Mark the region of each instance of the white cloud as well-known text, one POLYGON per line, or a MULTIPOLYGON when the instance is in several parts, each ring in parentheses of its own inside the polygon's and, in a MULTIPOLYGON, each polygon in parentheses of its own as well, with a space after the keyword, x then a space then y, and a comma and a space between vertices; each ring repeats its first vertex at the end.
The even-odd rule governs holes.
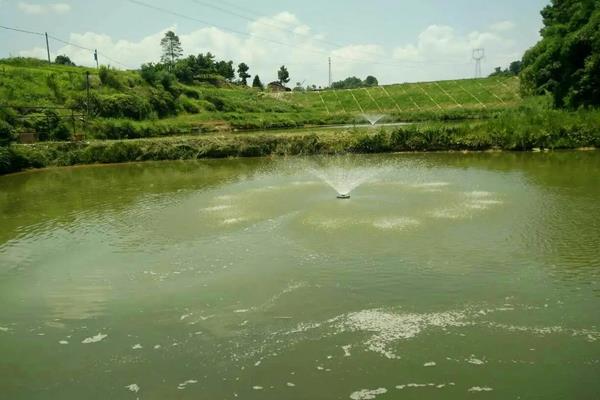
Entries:
MULTIPOLYGON (((290 71, 292 83, 306 80, 307 84, 326 85, 328 75, 328 56, 332 57, 334 81, 354 75, 362 78, 370 74, 375 75, 383 83, 468 77, 473 76, 474 68, 471 56, 473 48, 485 47, 487 56, 484 67, 491 71, 497 65, 505 65, 520 57, 520 51, 506 31, 507 23, 499 30, 497 24, 482 32, 476 31, 460 34, 450 26, 432 25, 423 30, 414 42, 393 48, 370 43, 350 44, 333 50, 322 42, 325 38, 288 11, 273 16, 260 18, 248 24, 245 35, 236 34, 213 27, 178 33, 186 55, 211 52, 219 59, 232 59, 236 63, 245 62, 251 67, 250 74, 259 74, 263 82, 275 81, 278 67, 285 64, 290 71)), ((177 31, 177 26, 171 26, 149 35, 137 41, 118 40, 108 35, 91 32, 71 34, 67 41, 82 46, 99 50, 101 63, 115 65, 103 57, 103 53, 135 69, 145 62, 160 60, 160 40, 168 29, 177 31)), ((79 49, 51 41, 52 55, 66 54, 77 64, 94 65, 93 56, 90 51, 79 49)), ((20 55, 45 58, 45 49, 40 47, 21 52, 20 55)))
POLYGON ((27 14, 34 15, 40 15, 52 13, 57 14, 63 14, 68 13, 71 9, 70 4, 64 3, 39 4, 35 3, 19 2, 17 5, 18 9, 27 14))
POLYGON ((505 32, 512 31, 516 26, 514 22, 506 20, 507 21, 501 21, 491 25, 490 28, 492 31, 501 32, 505 32))
POLYGON ((521 57, 513 39, 499 31, 502 30, 507 31, 508 23, 496 26, 502 28, 483 32, 475 31, 465 34, 460 34, 452 27, 444 25, 431 25, 419 34, 415 43, 410 43, 393 49, 393 57, 397 62, 415 66, 421 64, 420 68, 414 68, 413 80, 449 79, 459 77, 469 77, 473 75, 472 60, 472 50, 476 48, 485 48, 486 58, 484 62, 489 70, 496 65, 506 65, 510 62, 521 57))

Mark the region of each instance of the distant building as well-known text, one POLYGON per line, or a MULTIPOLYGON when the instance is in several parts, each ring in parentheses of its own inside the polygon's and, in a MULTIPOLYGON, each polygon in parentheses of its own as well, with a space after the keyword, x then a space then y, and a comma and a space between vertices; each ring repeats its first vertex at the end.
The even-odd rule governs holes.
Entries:
POLYGON ((267 87, 268 90, 274 92, 287 92, 292 91, 290 90, 292 89, 288 88, 278 81, 275 81, 268 84, 267 87))

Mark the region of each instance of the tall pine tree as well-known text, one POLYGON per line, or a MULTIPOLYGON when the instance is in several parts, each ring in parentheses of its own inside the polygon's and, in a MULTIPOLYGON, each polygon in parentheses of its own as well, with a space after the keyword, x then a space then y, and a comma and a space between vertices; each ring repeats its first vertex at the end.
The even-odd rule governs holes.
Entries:
POLYGON ((162 49, 161 62, 168 65, 171 70, 175 63, 183 54, 183 49, 179 38, 173 31, 168 31, 165 35, 160 44, 162 49))

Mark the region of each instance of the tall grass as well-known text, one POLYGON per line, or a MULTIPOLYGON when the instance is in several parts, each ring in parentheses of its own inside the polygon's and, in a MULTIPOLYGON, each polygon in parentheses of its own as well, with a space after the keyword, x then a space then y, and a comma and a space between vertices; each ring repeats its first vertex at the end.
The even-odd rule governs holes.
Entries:
POLYGON ((582 147, 600 147, 600 110, 584 110, 569 112, 546 109, 537 105, 527 105, 514 112, 504 112, 491 119, 462 122, 431 122, 391 128, 368 129, 364 128, 353 128, 342 130, 325 130, 301 132, 218 134, 147 139, 111 140, 71 143, 61 143, 51 142, 32 145, 14 145, 0 149, 0 173, 16 172, 22 169, 97 163, 116 163, 134 161, 263 156, 353 153, 376 153, 406 151, 480 151, 493 149, 517 151, 525 151, 535 149, 570 149, 582 147))

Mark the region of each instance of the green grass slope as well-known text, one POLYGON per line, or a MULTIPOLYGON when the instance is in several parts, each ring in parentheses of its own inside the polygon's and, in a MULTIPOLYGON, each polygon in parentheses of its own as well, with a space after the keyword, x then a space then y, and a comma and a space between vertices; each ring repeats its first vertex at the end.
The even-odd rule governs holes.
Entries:
POLYGON ((26 59, 0 59, 0 117, 8 121, 21 131, 35 131, 43 127, 47 116, 39 107, 56 107, 54 111, 71 131, 84 131, 84 124, 75 123, 72 113, 87 114, 86 72, 90 74, 90 108, 93 119, 85 124, 88 137, 103 139, 115 139, 164 136, 235 129, 261 129, 344 123, 365 122, 359 114, 368 113, 386 114, 388 121, 412 121, 478 118, 497 111, 517 106, 520 102, 517 78, 494 78, 403 84, 347 90, 333 90, 305 92, 271 93, 224 83, 218 87, 205 84, 185 85, 178 82, 154 85, 147 83, 137 71, 123 71, 109 70, 103 78, 97 70, 91 68, 49 65, 40 60, 26 59))

